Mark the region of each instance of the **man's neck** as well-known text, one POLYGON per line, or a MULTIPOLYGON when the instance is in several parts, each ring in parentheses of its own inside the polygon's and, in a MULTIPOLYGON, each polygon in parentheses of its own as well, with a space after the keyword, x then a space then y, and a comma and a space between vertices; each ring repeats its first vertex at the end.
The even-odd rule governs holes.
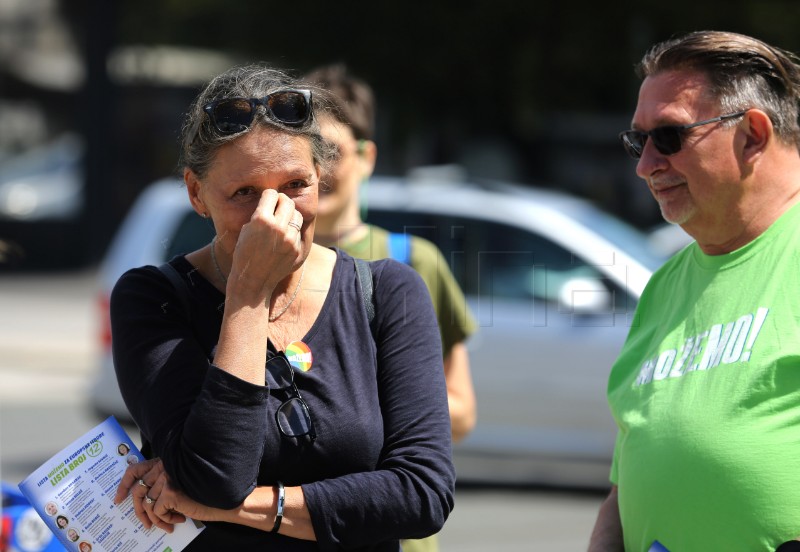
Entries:
POLYGON ((363 237, 367 229, 367 225, 359 219, 357 222, 346 225, 338 225, 327 232, 315 232, 314 242, 324 246, 336 246, 341 244, 350 243, 357 241, 363 237))
POLYGON ((728 213, 726 219, 715 225, 703 225, 699 230, 690 223, 682 227, 686 232, 694 237, 702 251, 709 255, 718 255, 730 253, 750 243, 762 234, 787 211, 800 200, 800 157, 793 148, 782 150, 768 160, 762 160, 752 177, 742 184, 748 189, 739 203, 736 213, 728 213))

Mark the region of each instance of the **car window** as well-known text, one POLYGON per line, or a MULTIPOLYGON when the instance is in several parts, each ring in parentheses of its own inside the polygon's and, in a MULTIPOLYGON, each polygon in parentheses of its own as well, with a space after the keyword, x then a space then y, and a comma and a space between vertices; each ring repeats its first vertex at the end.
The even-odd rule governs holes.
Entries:
POLYGON ((208 219, 201 218, 193 211, 188 211, 176 228, 171 240, 165 244, 165 261, 171 259, 176 255, 188 253, 198 249, 209 243, 214 236, 215 232, 213 225, 208 219))
POLYGON ((633 304, 630 296, 577 254, 541 235, 514 226, 466 217, 413 212, 391 212, 372 208, 366 220, 393 232, 405 232, 423 237, 435 243, 442 252, 459 284, 467 295, 477 295, 513 299, 535 299, 553 303, 557 302, 561 291, 568 282, 578 279, 586 279, 601 283, 611 294, 616 312, 626 312, 633 304))

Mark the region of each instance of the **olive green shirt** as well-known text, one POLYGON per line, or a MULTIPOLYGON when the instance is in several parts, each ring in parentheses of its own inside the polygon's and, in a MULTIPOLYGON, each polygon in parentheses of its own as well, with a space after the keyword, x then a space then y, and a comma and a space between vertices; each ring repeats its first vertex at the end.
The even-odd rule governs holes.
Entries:
MULTIPOLYGON (((469 310, 466 300, 447 263, 440 251, 432 242, 417 236, 410 236, 410 265, 419 273, 427 287, 431 297, 439 325, 444 356, 446 357, 454 345, 463 341, 477 329, 477 324, 469 310)), ((368 231, 363 238, 352 242, 341 241, 337 246, 353 257, 369 260, 376 260, 390 257, 389 250, 389 232, 377 226, 368 225, 368 231)))

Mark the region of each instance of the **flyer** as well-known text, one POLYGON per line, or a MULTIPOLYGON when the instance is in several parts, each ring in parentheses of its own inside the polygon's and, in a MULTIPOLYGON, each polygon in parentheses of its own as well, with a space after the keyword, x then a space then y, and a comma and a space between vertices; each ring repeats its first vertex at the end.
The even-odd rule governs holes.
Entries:
POLYGON ((155 527, 146 530, 135 514, 131 494, 117 506, 113 501, 117 488, 128 465, 145 459, 115 418, 112 416, 64 448, 19 484, 19 488, 46 524, 68 550, 83 552, 179 552, 205 528, 202 524, 189 519, 184 523, 176 524, 171 534, 155 527))

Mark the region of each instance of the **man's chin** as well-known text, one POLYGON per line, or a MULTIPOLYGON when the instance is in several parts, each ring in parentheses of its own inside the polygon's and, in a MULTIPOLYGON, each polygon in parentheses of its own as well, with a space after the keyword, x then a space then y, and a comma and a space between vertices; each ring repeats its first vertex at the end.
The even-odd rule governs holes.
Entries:
POLYGON ((327 201, 320 195, 317 208, 317 216, 322 218, 329 217, 333 216, 336 212, 336 207, 332 201, 327 201))
POLYGON ((677 209, 666 207, 662 204, 660 204, 660 208, 662 217, 666 222, 681 226, 687 223, 691 218, 694 213, 692 209, 677 209))

